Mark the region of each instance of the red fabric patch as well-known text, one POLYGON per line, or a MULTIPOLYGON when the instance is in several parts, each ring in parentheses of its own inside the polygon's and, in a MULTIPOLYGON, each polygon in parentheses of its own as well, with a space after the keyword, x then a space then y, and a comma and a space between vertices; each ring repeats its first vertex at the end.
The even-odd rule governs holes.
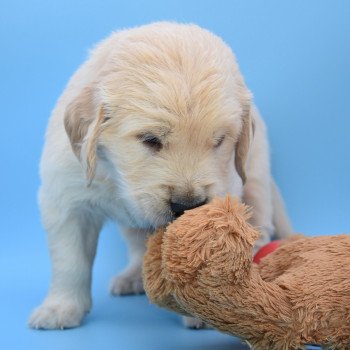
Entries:
POLYGON ((253 262, 259 264, 262 258, 263 258, 277 249, 280 245, 281 241, 279 240, 275 240, 267 244, 258 250, 253 259, 253 262))

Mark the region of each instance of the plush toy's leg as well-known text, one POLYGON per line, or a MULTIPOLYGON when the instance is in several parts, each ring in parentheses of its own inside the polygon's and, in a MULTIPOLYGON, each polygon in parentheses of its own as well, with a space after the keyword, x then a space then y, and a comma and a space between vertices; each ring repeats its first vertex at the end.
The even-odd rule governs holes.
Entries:
MULTIPOLYGON (((171 293, 172 289, 171 283, 167 281, 162 268, 162 261, 161 248, 163 236, 163 232, 157 232, 149 238, 147 245, 147 254, 145 255, 143 268, 144 284, 146 292, 151 302, 181 314, 188 315, 177 302, 176 302, 171 293)), ((183 316, 183 322, 186 327, 197 329, 205 327, 205 323, 191 316, 183 316)))
POLYGON ((161 249, 163 233, 159 231, 150 237, 147 243, 147 253, 144 258, 143 269, 143 277, 145 290, 150 301, 160 306, 184 315, 188 315, 176 301, 172 295, 172 284, 166 280, 162 266, 162 260, 161 249))

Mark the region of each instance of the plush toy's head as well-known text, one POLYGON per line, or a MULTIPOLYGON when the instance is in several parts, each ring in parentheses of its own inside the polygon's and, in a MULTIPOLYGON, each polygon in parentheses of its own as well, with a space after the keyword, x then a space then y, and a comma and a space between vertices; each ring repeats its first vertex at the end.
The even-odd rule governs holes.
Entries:
POLYGON ((178 281, 186 282, 193 279, 203 269, 210 268, 213 278, 216 272, 222 281, 225 274, 228 283, 242 279, 250 268, 252 259, 252 248, 254 243, 259 236, 259 232, 254 229, 247 221, 250 216, 248 207, 240 203, 238 199, 228 196, 223 200, 215 199, 210 203, 187 212, 170 225, 164 233, 166 237, 162 247, 163 257, 166 262, 165 268, 170 279, 173 277, 178 281))

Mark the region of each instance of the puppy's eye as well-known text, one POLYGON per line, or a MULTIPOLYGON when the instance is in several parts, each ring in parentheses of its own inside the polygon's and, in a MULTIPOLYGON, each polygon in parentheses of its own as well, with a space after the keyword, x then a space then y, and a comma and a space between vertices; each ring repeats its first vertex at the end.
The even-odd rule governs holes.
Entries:
POLYGON ((139 138, 144 145, 150 149, 157 152, 161 150, 163 146, 163 145, 161 141, 158 137, 151 134, 147 134, 143 135, 140 135, 139 138))
POLYGON ((225 138, 225 135, 223 135, 219 137, 214 140, 214 148, 219 148, 222 144, 225 138))
POLYGON ((111 117, 106 116, 103 120, 102 123, 103 124, 107 123, 110 119, 111 121, 111 117))

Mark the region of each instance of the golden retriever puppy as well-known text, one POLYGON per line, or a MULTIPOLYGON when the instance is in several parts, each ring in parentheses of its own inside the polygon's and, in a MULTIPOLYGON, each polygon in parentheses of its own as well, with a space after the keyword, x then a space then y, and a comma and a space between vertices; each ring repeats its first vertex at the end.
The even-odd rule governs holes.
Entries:
MULTIPOLYGON (((245 202, 253 207, 253 224, 258 226, 263 233, 258 245, 266 244, 274 230, 284 235, 291 231, 279 196, 270 174, 268 143, 264 124, 252 103, 251 94, 245 85, 232 51, 220 38, 197 26, 163 22, 114 33, 95 48, 88 59, 72 77, 54 109, 48 127, 41 165, 42 184, 39 196, 43 223, 48 234, 48 242, 52 265, 52 279, 48 295, 41 306, 33 313, 29 321, 30 327, 52 329, 78 326, 91 306, 91 271, 100 230, 105 220, 110 218, 119 224, 129 246, 130 262, 123 273, 112 280, 111 293, 117 295, 142 293, 141 264, 147 235, 159 226, 165 225, 188 209, 201 205, 216 196, 223 196, 227 193, 242 197, 245 202)), ((188 326, 198 326, 197 322, 189 319, 188 326)))

